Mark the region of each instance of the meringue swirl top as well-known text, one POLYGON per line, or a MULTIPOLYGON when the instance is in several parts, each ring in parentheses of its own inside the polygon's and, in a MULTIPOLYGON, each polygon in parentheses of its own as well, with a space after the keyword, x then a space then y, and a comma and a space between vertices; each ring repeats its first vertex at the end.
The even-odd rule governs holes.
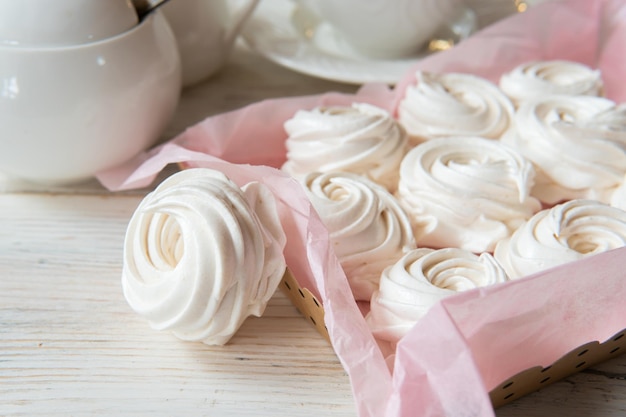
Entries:
POLYGON ((346 274, 356 300, 369 300, 373 291, 377 288, 381 273, 384 268, 398 259, 406 252, 416 247, 409 219, 394 197, 384 188, 361 176, 355 174, 334 172, 336 173, 313 173, 308 175, 304 181, 306 191, 313 205, 329 232, 331 244, 346 274))
POLYGON ((569 262, 626 245, 626 212, 593 200, 572 200, 565 203, 540 211, 516 230, 510 238, 505 239, 497 244, 494 255, 504 268, 511 279, 522 277, 569 262))
POLYGON ((553 95, 526 100, 518 109, 512 129, 502 136, 501 141, 515 148, 534 164, 537 169, 536 185, 531 193, 547 204, 554 204, 564 200, 584 198, 597 200, 608 203, 613 192, 622 183, 626 170, 626 105, 616 105, 613 101, 598 97, 553 95))
POLYGON ((261 315, 268 301, 275 291, 286 268, 282 251, 287 240, 278 217, 273 194, 262 184, 254 182, 240 188, 219 171, 198 168, 179 172, 168 178, 142 200, 129 222, 124 243, 124 260, 122 280, 124 294, 131 308, 149 321, 152 327, 161 330, 170 330, 181 339, 199 341, 209 344, 224 344, 233 336, 248 315, 261 315))
POLYGON ((621 184, 617 187, 611 196, 610 203, 611 206, 616 207, 623 210, 626 210, 626 174, 625 177, 621 184))
POLYGON ((420 144, 409 152, 402 162, 397 197, 409 215, 418 245, 437 248, 456 247, 478 253, 493 250, 497 241, 508 236, 525 220, 541 208, 539 201, 528 194, 533 183, 534 171, 531 163, 514 150, 497 141, 473 137, 459 137, 430 141, 420 144))
POLYGON ((392 342, 396 342, 407 333, 414 324, 439 300, 459 292, 507 281, 508 278, 504 270, 489 253, 477 255, 465 250, 454 248, 435 249, 421 248, 410 252, 383 272, 380 282, 380 288, 372 297, 370 305, 371 309, 366 319, 376 338, 392 342))
POLYGON ((287 160, 281 169, 300 180, 310 172, 331 172, 335 171, 350 172, 363 175, 390 190, 396 190, 399 164, 406 151, 408 139, 404 128, 383 109, 364 103, 356 103, 349 107, 321 107, 308 111, 299 111, 290 119, 285 122, 284 127, 289 136, 286 142, 287 150, 287 160))
POLYGON ((551 94, 568 95, 580 95, 603 96, 603 81, 599 70, 594 70, 587 66, 576 62, 561 60, 550 60, 548 61, 532 61, 521 64, 509 72, 502 75, 500 81, 500 87, 514 102, 518 103, 529 98, 551 94))
POLYGON ((485 79, 473 75, 457 73, 436 74, 418 71, 416 84, 407 87, 405 95, 398 108, 398 117, 400 122, 406 129, 414 143, 419 143, 429 139, 450 136, 478 136, 495 139, 499 138, 508 127, 514 111, 513 105, 497 86, 485 79))

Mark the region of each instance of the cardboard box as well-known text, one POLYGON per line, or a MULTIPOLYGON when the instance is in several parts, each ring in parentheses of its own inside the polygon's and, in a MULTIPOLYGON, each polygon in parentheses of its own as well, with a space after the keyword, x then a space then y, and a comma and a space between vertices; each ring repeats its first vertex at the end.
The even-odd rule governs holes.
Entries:
MULTIPOLYGON (((554 363, 545 367, 539 365, 525 370, 505 379, 496 387, 489 392, 489 396, 494 408, 502 406, 571 375, 602 362, 613 358, 626 352, 626 329, 623 329, 602 343, 592 341, 576 348, 564 355, 554 363)), ((324 323, 324 308, 320 301, 306 288, 301 288, 291 272, 287 270, 279 287, 288 297, 303 316, 326 340, 330 341, 328 331, 324 323)))

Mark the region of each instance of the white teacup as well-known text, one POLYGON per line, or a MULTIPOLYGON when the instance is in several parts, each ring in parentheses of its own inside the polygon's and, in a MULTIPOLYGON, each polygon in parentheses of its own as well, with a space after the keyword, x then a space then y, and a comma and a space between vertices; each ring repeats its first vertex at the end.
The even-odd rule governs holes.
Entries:
POLYGON ((467 7, 464 0, 298 0, 300 7, 304 7, 315 13, 324 21, 328 23, 357 54, 370 58, 393 59, 411 56, 417 53, 442 29, 448 29, 462 37, 474 30, 475 22, 471 11, 467 7))
POLYGON ((180 61, 174 36, 165 18, 158 11, 124 33, 94 42, 67 46, 50 46, 30 47, 0 45, 0 171, 10 177, 42 183, 61 183, 74 182, 89 178, 100 171, 125 162, 157 141, 177 106, 181 85, 180 61))
POLYGON ((163 11, 171 26, 177 39, 182 64, 183 78, 183 86, 189 86, 197 83, 211 76, 223 66, 243 25, 260 0, 250 0, 231 13, 230 3, 225 0, 172 0, 163 6, 163 11))

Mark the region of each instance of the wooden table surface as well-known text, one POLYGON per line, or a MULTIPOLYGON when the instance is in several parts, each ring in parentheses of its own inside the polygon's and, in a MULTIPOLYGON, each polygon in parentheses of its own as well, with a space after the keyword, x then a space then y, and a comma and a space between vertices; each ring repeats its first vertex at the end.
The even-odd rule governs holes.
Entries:
MULTIPOLYGON (((126 305, 120 286, 123 239, 127 223, 146 190, 118 193, 107 192, 95 180, 73 186, 49 187, 1 180, 0 189, 0 416, 281 416, 356 416, 356 410, 347 376, 329 344, 319 336, 280 292, 275 293, 263 317, 249 319, 229 345, 217 348, 178 340, 170 334, 154 331, 126 305)), ((210 115, 237 108, 264 98, 335 91, 352 92, 357 88, 296 74, 266 61, 239 45, 221 73, 203 84, 184 91, 176 116, 164 136, 165 140, 210 115)), ((497 417, 531 416, 626 416, 626 354, 554 384, 497 410, 497 417)))

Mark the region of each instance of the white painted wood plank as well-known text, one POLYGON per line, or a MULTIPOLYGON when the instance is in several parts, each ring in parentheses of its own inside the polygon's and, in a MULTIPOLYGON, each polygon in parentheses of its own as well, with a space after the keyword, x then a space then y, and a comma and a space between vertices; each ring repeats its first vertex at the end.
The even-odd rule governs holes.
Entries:
POLYGON ((123 236, 127 222, 140 197, 117 197, 20 194, 0 195, 0 402, 0 415, 308 415, 314 414, 355 415, 354 406, 347 377, 330 346, 307 323, 280 292, 275 295, 262 318, 250 318, 229 345, 220 348, 180 341, 169 334, 155 331, 129 309, 121 293, 120 280, 123 236))

